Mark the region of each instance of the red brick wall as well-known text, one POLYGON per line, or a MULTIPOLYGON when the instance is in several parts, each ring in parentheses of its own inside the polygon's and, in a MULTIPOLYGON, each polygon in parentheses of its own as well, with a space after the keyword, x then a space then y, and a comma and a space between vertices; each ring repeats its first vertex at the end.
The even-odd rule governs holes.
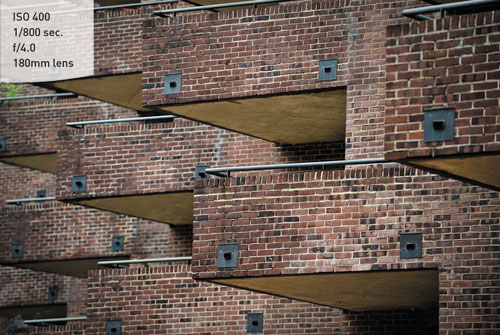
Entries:
POLYGON ((122 320, 122 332, 138 334, 246 334, 246 313, 264 313, 264 334, 302 334, 306 333, 359 335, 366 334, 386 335, 393 334, 415 334, 428 335, 429 325, 435 324, 436 315, 420 311, 376 311, 356 313, 252 292, 204 282, 193 281, 189 265, 173 265, 116 270, 93 271, 89 279, 89 299, 87 332, 91 334, 102 334, 107 320, 122 320))
POLYGON ((167 255, 171 257, 192 256, 192 246, 193 236, 192 225, 168 225, 168 236, 167 255))
POLYGON ((26 327, 25 334, 34 335, 48 334, 55 335, 82 335, 89 334, 85 330, 85 322, 72 322, 64 326, 34 327, 32 326, 26 327))
MULTIPOLYGON (((0 266, 0 281, 1 285, 0 294, 0 308, 40 305, 60 304, 63 303, 67 304, 67 317, 82 316, 86 315, 87 287, 87 280, 83 279, 42 272, 10 267, 0 266), (48 290, 52 287, 58 287, 58 298, 54 301, 48 299, 48 290)), ((29 334, 33 335, 38 334, 83 334, 82 329, 82 325, 76 328, 72 326, 68 328, 64 327, 50 328, 51 331, 44 327, 43 328, 28 326, 24 326, 23 334, 29 334)), ((12 319, 4 318, 0 318, 0 332, 4 333, 12 319)))
POLYGON ((288 2, 266 8, 233 11, 222 13, 183 13, 174 18, 158 18, 145 21, 144 37, 143 104, 150 106, 282 93, 324 88, 347 86, 346 159, 383 157, 385 78, 385 56, 386 26, 400 22, 400 10, 424 3, 419 1, 360 1, 353 3, 342 0, 288 2), (318 61, 338 57, 338 81, 318 82, 318 61), (182 93, 168 96, 163 94, 164 75, 182 72, 182 93))
POLYGON ((0 154, 6 156, 40 153, 57 152, 57 135, 59 130, 66 128, 66 122, 131 117, 137 116, 137 112, 83 97, 77 98, 52 98, 21 100, 0 105, 0 138, 5 138, 7 151, 0 154))
POLYGON ((460 16, 454 16, 439 20, 419 22, 388 27, 387 52, 387 99, 385 137, 386 159, 403 159, 408 157, 500 151, 500 11, 493 11, 484 13, 460 16), (455 123, 454 140, 424 143, 424 110, 437 108, 440 107, 455 108, 455 123))
MULTIPOLYGON (((42 88, 37 86, 26 84, 14 84, 18 87, 22 87, 17 91, 17 96, 26 95, 30 95, 49 94, 54 93, 54 91, 42 88)), ((1 86, 0 87, 0 97, 6 97, 7 89, 1 86)), ((3 104, 13 104, 12 100, 11 102, 3 102, 3 104)))
MULTIPOLYGON (((54 335, 85 335, 85 324, 82 322, 72 322, 64 326, 29 326, 25 326, 21 329, 18 329, 16 334, 20 334, 39 335, 43 334, 45 335, 49 334, 54 335)), ((0 318, 0 331, 6 330, 8 326, 10 321, 4 318, 0 318)))
POLYGON ((92 197, 192 190, 196 165, 223 166, 269 164, 277 162, 308 161, 319 159, 341 159, 343 155, 343 143, 319 143, 308 146, 289 146, 277 147, 273 143, 183 119, 176 119, 173 123, 131 124, 94 127, 88 127, 84 130, 68 130, 60 133, 60 150, 58 154, 57 195, 58 199, 68 199, 84 197, 92 197), (76 175, 87 175, 87 192, 72 193, 72 177, 76 175))
POLYGON ((109 10, 102 10, 95 13, 94 26, 94 71, 95 75, 101 75, 138 72, 142 70, 143 57, 142 46, 143 22, 151 17, 151 13, 155 10, 171 8, 176 5, 165 4, 158 6, 146 6, 133 9, 109 10))
POLYGON ((56 303, 68 303, 68 316, 76 316, 85 315, 86 311, 87 281, 83 279, 36 271, 4 266, 0 266, 0 283, 2 283, 2 288, 0 291, 0 308, 17 306, 34 305, 40 305, 56 303), (58 299, 54 301, 48 300, 48 289, 51 287, 59 287, 58 299))
POLYGON ((332 272, 382 270, 420 268, 440 268, 440 328, 450 334, 455 330, 469 327, 473 323, 482 323, 484 329, 497 329, 498 325, 491 317, 492 309, 500 305, 494 301, 498 284, 499 268, 495 267, 498 259, 498 226, 500 218, 500 201, 498 193, 413 169, 401 167, 367 168, 355 170, 282 174, 270 176, 210 180, 198 182, 195 190, 194 213, 193 271, 195 278, 208 278, 332 272), (400 232, 421 232, 423 236, 423 259, 399 259, 399 236, 400 232), (238 242, 240 262, 238 268, 219 270, 216 265, 217 244, 229 242, 238 242), (267 243, 258 243, 265 238, 267 243))
POLYGON ((20 207, 4 208, 0 214, 0 229, 3 233, 0 242, 0 259, 5 262, 13 262, 31 260, 49 260, 127 255, 138 256, 157 256, 166 255, 169 251, 175 253, 185 253, 185 243, 177 243, 174 240, 172 248, 165 248, 169 243, 169 226, 160 223, 117 214, 53 201, 42 205, 28 205, 20 207), (112 252, 112 240, 113 236, 124 236, 125 244, 123 252, 112 252), (24 243, 24 257, 20 259, 11 257, 11 247, 12 243, 24 243), (175 245, 180 249, 178 252, 175 245))
POLYGON ((5 204, 5 200, 9 200, 36 197, 37 190, 45 189, 48 196, 55 196, 55 176, 49 173, 39 171, 7 164, 0 162, 0 208, 5 207, 12 207, 12 205, 5 204))
POLYGON ((173 265, 117 270, 93 271, 89 277, 89 295, 87 315, 88 319, 87 330, 90 334, 104 334, 106 320, 122 319, 122 334, 246 334, 246 313, 251 312, 264 312, 264 334, 298 334, 311 333, 330 334, 338 332, 340 324, 335 322, 339 316, 340 311, 332 308, 319 306, 212 284, 194 281, 191 277, 190 265, 173 265))
POLYGON ((144 257, 166 255, 191 255, 191 228, 182 227, 174 228, 160 223, 128 216, 52 201, 37 203, 25 203, 21 206, 5 204, 5 200, 34 197, 38 189, 46 189, 47 196, 55 196, 55 175, 0 163, 0 186, 3 192, 0 192, 0 230, 2 234, 0 241, 0 259, 7 262, 18 261, 11 258, 11 244, 16 243, 25 243, 24 258, 19 261, 50 259, 81 258, 123 254, 144 257), (112 239, 115 235, 125 237, 125 249, 123 253, 112 252, 112 239))
POLYGON ((218 13, 183 13, 174 18, 157 18, 146 21, 144 31, 144 47, 145 63, 143 79, 144 88, 143 99, 147 105, 168 104, 270 94, 332 87, 345 86, 345 71, 339 73, 339 80, 331 82, 318 82, 318 61, 323 59, 340 58, 341 69, 347 67, 344 60, 348 45, 347 37, 340 28, 348 19, 346 14, 343 20, 335 17, 351 10, 344 1, 294 1, 296 2, 254 10, 241 10, 218 13), (163 95, 163 74, 178 73, 182 72, 182 94, 170 96, 163 95))

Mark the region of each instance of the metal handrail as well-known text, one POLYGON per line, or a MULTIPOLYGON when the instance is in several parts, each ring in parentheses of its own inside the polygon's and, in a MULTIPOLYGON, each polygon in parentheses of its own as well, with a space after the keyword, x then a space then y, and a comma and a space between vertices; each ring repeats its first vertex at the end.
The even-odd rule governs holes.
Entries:
POLYGON ((0 98, 0 102, 14 100, 34 99, 46 98, 61 97, 77 97, 77 94, 73 93, 55 93, 53 94, 36 95, 28 96, 6 97, 0 98))
POLYGON ((70 122, 66 123, 66 126, 77 128, 82 128, 86 125, 103 124, 116 123, 123 122, 142 121, 161 120, 172 119, 176 118, 176 116, 170 115, 163 115, 159 116, 142 117, 130 118, 118 119, 98 120, 90 121, 74 122, 70 122))
POLYGON ((7 204, 11 204, 20 205, 21 203, 28 202, 40 202, 56 200, 56 197, 39 197, 37 198, 30 198, 16 199, 6 200, 5 203, 7 204))
MULTIPOLYGON (((128 8, 140 7, 145 6, 165 4, 178 3, 178 0, 165 0, 163 1, 156 1, 148 2, 134 3, 118 5, 95 7, 89 9, 73 10, 60 11, 59 13, 86 11, 91 11, 89 10, 97 11, 113 9, 128 8)), ((44 4, 38 5, 20 6, 14 7, 7 7, 4 9, 11 10, 16 9, 33 8, 52 5, 60 5, 63 3, 57 2, 55 3, 44 4)))
POLYGON ((145 6, 156 5, 165 4, 178 3, 178 0, 167 0, 165 1, 146 2, 142 3, 130 4, 118 5, 110 6, 94 7, 94 11, 107 10, 111 9, 128 8, 140 7, 145 6))
POLYGON ((235 7, 253 5, 255 9, 258 4, 274 3, 278 2, 293 1, 291 0, 253 0, 251 1, 244 1, 228 3, 201 6, 191 7, 186 7, 174 9, 154 11, 152 14, 157 16, 164 17, 170 17, 175 16, 177 13, 204 10, 212 10, 222 8, 235 7))
POLYGON ((123 265, 134 264, 151 263, 160 262, 164 262, 187 261, 191 261, 193 257, 168 257, 166 258, 160 258, 142 259, 124 260, 108 261, 104 261, 98 262, 98 265, 116 268, 117 267, 123 267, 123 265))
POLYGON ((326 166, 356 165, 365 164, 390 163, 392 162, 382 159, 359 159, 355 160, 346 160, 328 161, 314 162, 296 163, 282 164, 266 165, 246 166, 232 167, 212 168, 208 168, 204 170, 204 172, 213 175, 221 177, 230 177, 230 172, 237 171, 247 171, 266 170, 279 169, 294 168, 326 166))
POLYGON ((34 324, 47 324, 61 322, 79 321, 83 321, 88 320, 86 316, 82 317, 77 317, 59 318, 41 319, 25 320, 24 323, 29 325, 34 324))
POLYGON ((430 13, 441 12, 443 17, 444 11, 452 9, 464 8, 485 5, 496 3, 500 6, 500 0, 467 0, 469 1, 464 1, 442 4, 423 7, 403 10, 401 15, 421 20, 428 20, 432 19, 422 14, 430 13))

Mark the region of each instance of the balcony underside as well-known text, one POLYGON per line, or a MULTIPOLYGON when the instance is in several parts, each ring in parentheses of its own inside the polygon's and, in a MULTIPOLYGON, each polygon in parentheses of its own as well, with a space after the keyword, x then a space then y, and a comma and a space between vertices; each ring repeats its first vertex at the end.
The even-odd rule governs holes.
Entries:
POLYGON ((440 157, 428 158, 410 159, 403 163, 435 173, 439 174, 443 174, 450 177, 486 187, 495 190, 500 191, 500 175, 499 171, 500 161, 500 153, 488 155, 473 155, 457 157, 440 157))
POLYGON ((142 89, 141 85, 142 77, 142 73, 131 73, 127 74, 111 75, 89 77, 51 82, 40 83, 39 85, 46 88, 61 90, 74 93, 113 104, 134 110, 146 112, 151 110, 142 106, 142 89))
POLYGON ((56 153, 43 153, 45 154, 40 154, 24 155, 14 156, 0 157, 0 161, 10 164, 20 166, 51 173, 56 175, 56 153))
POLYGON ((41 319, 56 318, 66 317, 67 313, 67 304, 56 303, 58 304, 31 305, 19 306, 14 306, 0 307, 0 317, 10 319, 20 315, 23 320, 37 319, 41 319))
POLYGON ((346 111, 346 88, 333 90, 284 95, 267 96, 197 103, 159 107, 160 110, 212 125, 281 144, 296 144, 316 142, 328 142, 341 140, 345 139, 346 111))
POLYGON ((438 303, 439 291, 438 270, 409 270, 407 271, 389 271, 321 274, 293 275, 270 276, 251 278, 222 279, 212 280, 216 283, 260 292, 353 311, 358 311, 413 308, 424 309, 434 308, 438 303))
POLYGON ((76 200, 71 200, 72 203, 94 208, 137 217, 150 220, 176 225, 181 225, 192 224, 193 216, 193 192, 176 192, 174 193, 165 193, 111 197, 76 200))
POLYGON ((88 278, 88 270, 103 269, 107 267, 98 266, 98 262, 105 261, 120 260, 129 259, 128 255, 119 257, 104 257, 80 259, 70 259, 47 261, 30 261, 15 263, 9 263, 4 265, 33 270, 59 274, 64 275, 82 278, 88 278))

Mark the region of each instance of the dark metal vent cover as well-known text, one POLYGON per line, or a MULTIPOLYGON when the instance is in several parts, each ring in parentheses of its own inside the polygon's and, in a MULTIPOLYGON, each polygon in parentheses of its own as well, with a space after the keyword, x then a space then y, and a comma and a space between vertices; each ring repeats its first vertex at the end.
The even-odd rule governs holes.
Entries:
POLYGON ((402 233, 400 236, 400 258, 404 259, 411 258, 422 258, 422 233, 402 233))
POLYGON ((218 244, 218 268, 233 268, 237 267, 238 263, 238 251, 239 249, 238 244, 218 244))

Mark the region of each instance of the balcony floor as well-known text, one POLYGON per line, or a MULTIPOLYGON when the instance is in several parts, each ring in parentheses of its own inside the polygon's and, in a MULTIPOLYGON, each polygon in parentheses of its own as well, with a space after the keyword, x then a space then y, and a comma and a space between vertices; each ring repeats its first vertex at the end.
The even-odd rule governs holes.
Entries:
POLYGON ((142 89, 141 85, 142 73, 128 73, 124 74, 99 76, 80 78, 54 82, 48 82, 40 83, 40 86, 51 89, 62 90, 75 93, 80 95, 99 100, 138 111, 146 112, 151 110, 142 106, 142 89))
POLYGON ((142 218, 159 222, 178 225, 192 224, 193 218, 193 192, 173 192, 171 193, 145 194, 141 195, 133 195, 76 200, 69 200, 73 203, 85 206, 113 212, 142 218))
POLYGON ((46 261, 25 261, 17 263, 9 263, 4 265, 46 272, 82 278, 88 278, 88 270, 101 269, 107 268, 98 265, 98 262, 105 261, 120 260, 129 259, 129 257, 122 256, 120 257, 105 257, 81 259, 70 259, 46 261))
POLYGON ((425 170, 439 174, 443 174, 450 177, 484 186, 488 188, 500 191, 500 174, 497 172, 500 165, 500 154, 484 155, 479 155, 444 157, 412 159, 402 163, 407 163, 412 166, 425 170))
POLYGON ((169 106, 158 107, 163 111, 212 125, 277 143, 286 144, 296 144, 318 142, 331 142, 345 139, 346 115, 346 88, 332 90, 283 95, 255 97, 169 106))
POLYGON ((434 308, 438 304, 439 296, 439 289, 438 270, 415 270, 342 273, 270 276, 251 278, 219 279, 210 281, 221 284, 299 300, 354 311, 418 308, 423 309, 434 308))
POLYGON ((0 157, 0 161, 6 163, 23 167, 27 167, 33 169, 51 173, 56 175, 56 153, 45 153, 43 154, 20 155, 18 156, 6 156, 0 157))

